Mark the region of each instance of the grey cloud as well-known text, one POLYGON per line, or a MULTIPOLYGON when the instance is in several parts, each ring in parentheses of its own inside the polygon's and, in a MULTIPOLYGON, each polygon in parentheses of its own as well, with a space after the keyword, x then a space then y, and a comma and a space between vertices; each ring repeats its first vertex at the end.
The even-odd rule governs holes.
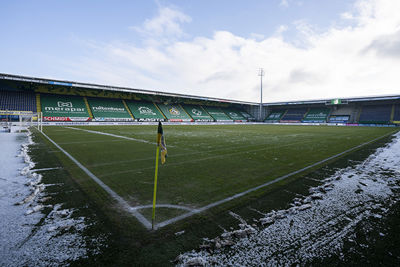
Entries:
POLYGON ((202 80, 198 83, 206 83, 214 81, 223 80, 232 80, 234 77, 235 72, 220 71, 222 72, 216 72, 202 80))
POLYGON ((300 69, 295 69, 291 71, 289 75, 288 82, 293 84, 294 83, 298 83, 315 84, 321 82, 322 79, 321 78, 318 74, 313 73, 300 69))
POLYGON ((377 38, 370 43, 366 48, 362 50, 362 53, 367 53, 372 51, 376 53, 377 55, 389 57, 400 57, 400 30, 393 34, 385 35, 383 35, 378 38, 377 38))

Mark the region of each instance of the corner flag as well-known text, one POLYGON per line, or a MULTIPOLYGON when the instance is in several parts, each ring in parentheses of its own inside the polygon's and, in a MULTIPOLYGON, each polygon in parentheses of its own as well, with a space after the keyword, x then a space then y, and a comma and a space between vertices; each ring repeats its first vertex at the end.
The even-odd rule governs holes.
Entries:
POLYGON ((154 185, 153 200, 152 221, 152 229, 154 229, 155 218, 156 198, 157 187, 158 169, 159 156, 160 152, 160 146, 161 148, 161 163, 164 164, 166 160, 167 154, 167 150, 161 122, 160 121, 158 125, 157 140, 156 160, 155 165, 155 174, 154 185))
POLYGON ((159 146, 161 150, 161 163, 164 164, 166 160, 167 154, 167 150, 165 140, 163 133, 162 125, 161 122, 159 122, 158 127, 157 145, 158 146, 159 146))

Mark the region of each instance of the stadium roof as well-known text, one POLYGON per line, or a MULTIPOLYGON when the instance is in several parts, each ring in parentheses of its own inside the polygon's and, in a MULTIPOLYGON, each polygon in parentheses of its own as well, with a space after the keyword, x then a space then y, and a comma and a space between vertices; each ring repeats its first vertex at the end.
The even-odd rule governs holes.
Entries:
POLYGON ((104 90, 124 92, 135 93, 164 96, 171 97, 175 97, 208 101, 223 102, 235 104, 254 105, 259 105, 259 103, 234 100, 218 98, 198 96, 182 94, 172 93, 150 90, 124 87, 86 83, 77 82, 73 81, 59 80, 32 77, 16 75, 0 73, 0 80, 7 80, 45 84, 56 86, 63 86, 80 88, 104 90))
MULTIPOLYGON (((76 82, 75 81, 57 80, 44 78, 40 78, 16 75, 0 73, 0 80, 6 80, 46 84, 56 86, 62 86, 92 89, 115 91, 135 93, 154 95, 192 99, 207 101, 226 102, 226 103, 250 105, 259 105, 259 103, 217 98, 182 94, 172 93, 150 90, 115 86, 76 82)), ((383 95, 381 96, 370 96, 347 98, 337 98, 344 103, 370 101, 379 101, 400 99, 400 95, 383 95)), ((335 99, 322 99, 320 100, 288 101, 281 102, 263 103, 263 106, 265 106, 299 105, 304 104, 304 105, 317 104, 325 104, 335 99)))
POLYGON ((272 106, 293 105, 298 105, 303 104, 307 105, 312 104, 325 104, 332 101, 336 100, 340 100, 343 103, 359 102, 370 101, 376 101, 393 100, 400 99, 400 95, 383 95, 379 96, 366 96, 362 97, 344 98, 329 99, 315 100, 293 101, 277 102, 267 103, 263 103, 263 106, 272 106))

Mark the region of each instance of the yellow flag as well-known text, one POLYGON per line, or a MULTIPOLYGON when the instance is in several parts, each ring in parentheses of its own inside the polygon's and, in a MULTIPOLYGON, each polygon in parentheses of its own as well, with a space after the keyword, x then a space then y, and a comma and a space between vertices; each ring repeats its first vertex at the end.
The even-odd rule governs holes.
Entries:
POLYGON ((167 150, 165 140, 163 133, 162 125, 160 121, 158 127, 157 144, 160 148, 161 152, 161 163, 164 164, 166 160, 167 154, 167 150))

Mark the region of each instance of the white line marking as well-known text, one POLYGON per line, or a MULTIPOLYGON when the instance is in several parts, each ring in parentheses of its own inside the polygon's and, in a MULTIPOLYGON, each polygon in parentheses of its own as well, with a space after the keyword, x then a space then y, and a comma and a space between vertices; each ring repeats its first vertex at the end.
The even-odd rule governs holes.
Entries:
MULTIPOLYGON (((182 206, 167 204, 158 204, 157 207, 166 207, 186 210, 190 210, 189 212, 173 218, 166 220, 155 225, 155 230, 176 222, 186 218, 214 207, 238 198, 262 188, 283 180, 314 167, 352 151, 376 141, 392 134, 397 131, 394 131, 382 136, 361 144, 337 154, 303 168, 280 177, 232 196, 209 204, 203 207, 196 209, 192 209, 182 206)), ((42 133, 46 138, 68 157, 90 177, 115 199, 123 208, 132 214, 149 230, 151 229, 151 224, 143 215, 138 212, 138 209, 149 208, 153 205, 147 205, 132 207, 123 199, 79 162, 46 135, 42 133)), ((94 132, 96 133, 105 134, 101 132, 94 132)), ((92 132, 89 130, 82 130, 87 131, 92 132)))
POLYGON ((114 134, 97 131, 90 130, 77 128, 71 127, 64 127, 70 129, 83 131, 91 133, 99 134, 103 135, 110 136, 118 138, 126 139, 128 140, 140 142, 149 144, 156 145, 156 143, 155 142, 151 142, 146 140, 134 138, 124 136, 116 135, 114 134))
POLYGON ((129 204, 109 187, 105 184, 91 172, 73 157, 67 152, 63 149, 55 142, 42 132, 43 136, 44 136, 61 151, 69 158, 80 168, 91 178, 100 186, 115 200, 126 210, 132 214, 133 216, 137 218, 139 222, 143 224, 147 229, 151 229, 151 223, 141 214, 135 210, 132 210, 129 204))
POLYGON ((79 144, 83 144, 94 143, 98 143, 115 142, 125 142, 125 140, 111 140, 107 141, 103 140, 93 141, 85 140, 87 141, 83 141, 67 142, 61 142, 57 144, 62 145, 79 144))
POLYGON ((270 185, 288 178, 294 175, 302 172, 333 159, 364 146, 383 138, 392 134, 397 131, 394 131, 372 140, 361 144, 349 149, 320 161, 298 170, 285 175, 263 184, 255 187, 221 200, 215 202, 187 213, 181 215, 162 222, 156 224, 155 229, 157 229, 186 218, 214 207, 243 196, 247 194, 270 185))

